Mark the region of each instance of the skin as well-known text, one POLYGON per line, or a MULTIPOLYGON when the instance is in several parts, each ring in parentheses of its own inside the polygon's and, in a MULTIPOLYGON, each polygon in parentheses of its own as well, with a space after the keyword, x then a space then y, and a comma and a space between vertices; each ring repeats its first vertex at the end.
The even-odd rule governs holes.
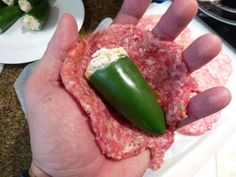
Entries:
MULTIPOLYGON (((76 22, 71 15, 65 14, 62 18, 55 33, 48 46, 47 50, 27 82, 24 89, 24 95, 26 107, 26 111, 29 127, 33 160, 29 171, 31 176, 44 177, 52 176, 61 177, 141 177, 148 166, 149 160, 149 152, 146 151, 134 157, 120 161, 113 161, 105 157, 100 151, 95 141, 94 135, 87 123, 88 119, 81 108, 70 94, 67 92, 62 84, 59 72, 62 62, 66 55, 67 51, 73 47, 79 38, 76 22)), ((168 11, 154 29, 153 32, 164 40, 174 40, 195 15, 197 11, 197 4, 195 0, 175 0, 168 11)), ((209 115, 222 109, 229 104, 231 97, 230 93, 225 87, 216 87, 208 90, 192 98, 189 104, 188 109, 189 118, 179 123, 177 127, 181 127, 205 116, 209 115)), ((206 34, 193 42, 190 46, 183 51, 183 57, 187 65, 190 73, 192 72, 211 60, 215 56, 221 51, 221 43, 219 38, 212 34, 206 34)), ((150 0, 135 1, 131 0, 125 0, 121 9, 113 23, 120 23, 124 24, 128 23, 137 24, 140 18, 149 4, 150 0)))

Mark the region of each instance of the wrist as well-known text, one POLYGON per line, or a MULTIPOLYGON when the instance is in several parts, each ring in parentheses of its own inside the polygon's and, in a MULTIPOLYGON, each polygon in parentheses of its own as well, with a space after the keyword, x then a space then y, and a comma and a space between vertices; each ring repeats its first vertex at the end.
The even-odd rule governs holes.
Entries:
POLYGON ((37 164, 36 166, 35 164, 32 160, 31 164, 30 169, 29 167, 28 173, 30 177, 51 177, 43 171, 38 167, 37 168, 37 164))

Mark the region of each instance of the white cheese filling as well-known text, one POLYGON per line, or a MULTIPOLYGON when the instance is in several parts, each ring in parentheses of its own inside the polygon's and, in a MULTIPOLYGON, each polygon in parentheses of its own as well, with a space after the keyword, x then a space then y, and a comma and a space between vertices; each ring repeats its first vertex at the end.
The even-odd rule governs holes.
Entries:
POLYGON ((13 0, 2 0, 3 2, 9 6, 10 6, 14 5, 15 1, 13 0))
POLYGON ((30 3, 26 0, 18 0, 18 3, 22 11, 26 12, 30 12, 28 11, 32 10, 32 7, 30 3))
POLYGON ((23 24, 26 29, 35 30, 39 30, 40 26, 40 24, 34 17, 29 15, 25 15, 23 19, 23 24))
POLYGON ((92 56, 93 59, 89 63, 85 73, 85 76, 88 80, 94 72, 98 70, 101 70, 105 68, 110 64, 115 61, 116 61, 122 57, 127 56, 129 56, 128 55, 124 49, 125 48, 120 47, 118 48, 111 48, 113 49, 102 48, 96 51, 92 56))

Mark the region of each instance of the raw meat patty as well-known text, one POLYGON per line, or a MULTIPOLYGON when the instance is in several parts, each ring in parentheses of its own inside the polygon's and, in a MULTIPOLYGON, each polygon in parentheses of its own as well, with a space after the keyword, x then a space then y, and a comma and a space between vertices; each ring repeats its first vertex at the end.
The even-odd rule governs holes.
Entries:
MULTIPOLYGON (((232 72, 232 70, 231 61, 229 57, 222 52, 217 56, 210 62, 201 68, 191 74, 191 75, 196 81, 198 85, 196 92, 200 93, 201 92, 207 89, 217 86, 224 86, 227 82, 229 77, 232 72)), ((178 130, 181 133, 189 135, 200 135, 211 129, 213 125, 220 117, 220 113, 216 113, 212 115, 211 115, 186 126, 178 130)), ((137 26, 138 27, 145 30, 152 31, 158 22, 160 20, 161 16, 153 15, 155 16, 145 16, 142 18, 137 26)), ((192 43, 193 39, 191 37, 191 31, 187 28, 185 28, 182 32, 175 40, 176 43, 183 46, 185 48, 192 43)))
POLYGON ((71 50, 62 65, 61 72, 61 77, 66 88, 80 103, 91 119, 91 124, 96 137, 97 142, 101 149, 101 152, 114 159, 123 159, 140 153, 146 149, 149 149, 151 153, 151 159, 150 168, 159 168, 163 161, 164 152, 168 149, 173 142, 173 129, 177 121, 187 118, 186 109, 191 92, 196 89, 196 82, 188 75, 186 66, 181 57, 182 47, 179 46, 172 42, 162 42, 151 33, 140 29, 131 25, 113 25, 87 37, 79 41, 77 45, 71 50), (122 47, 126 50, 130 57, 139 69, 150 86, 153 90, 159 102, 164 109, 167 122, 170 128, 163 136, 152 136, 137 129, 125 121, 123 117, 103 101, 89 85, 84 76, 85 71, 88 64, 92 58, 91 55, 96 51, 102 47, 111 48, 118 47, 122 47))

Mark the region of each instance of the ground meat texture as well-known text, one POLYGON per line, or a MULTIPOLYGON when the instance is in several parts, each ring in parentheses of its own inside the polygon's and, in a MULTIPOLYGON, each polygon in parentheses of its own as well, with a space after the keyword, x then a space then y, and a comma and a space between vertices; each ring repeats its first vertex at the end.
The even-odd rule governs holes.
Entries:
MULTIPOLYGON (((191 74, 191 76, 196 80, 198 87, 197 85, 197 90, 194 90, 196 94, 201 92, 207 89, 217 86, 224 86, 227 82, 229 77, 232 72, 232 67, 230 58, 225 54, 222 52, 217 56, 210 62, 201 68, 191 74)), ((209 116, 192 123, 178 130, 181 133, 189 135, 193 135, 197 136, 202 134, 211 129, 213 125, 220 117, 220 113, 216 113, 214 114, 209 116)), ((160 20, 161 16, 154 15, 152 16, 144 16, 140 21, 137 26, 138 27, 142 29, 152 31, 152 30, 160 20)), ((189 28, 185 28, 182 32, 175 40, 176 43, 181 45, 185 48, 193 42, 193 40, 191 37, 191 32, 189 28)))
POLYGON ((161 106, 163 107, 169 126, 173 128, 177 121, 187 118, 186 108, 189 101, 191 90, 195 89, 196 85, 193 79, 188 75, 186 66, 181 57, 182 48, 171 42, 162 42, 150 32, 142 30, 132 25, 113 25, 87 37, 79 41, 78 43, 68 54, 62 65, 61 72, 62 80, 66 88, 80 103, 90 118, 92 128, 95 134, 97 142, 102 152, 113 159, 123 159, 140 153, 146 149, 150 149, 151 157, 150 167, 155 169, 160 167, 163 160, 164 152, 170 147, 173 142, 173 131, 167 130, 163 136, 152 136, 137 129, 123 119, 123 117, 102 100, 90 86, 84 76, 85 71, 88 64, 92 58, 91 55, 97 50, 103 47, 110 48, 123 47, 141 72, 147 82, 153 90, 161 106))

